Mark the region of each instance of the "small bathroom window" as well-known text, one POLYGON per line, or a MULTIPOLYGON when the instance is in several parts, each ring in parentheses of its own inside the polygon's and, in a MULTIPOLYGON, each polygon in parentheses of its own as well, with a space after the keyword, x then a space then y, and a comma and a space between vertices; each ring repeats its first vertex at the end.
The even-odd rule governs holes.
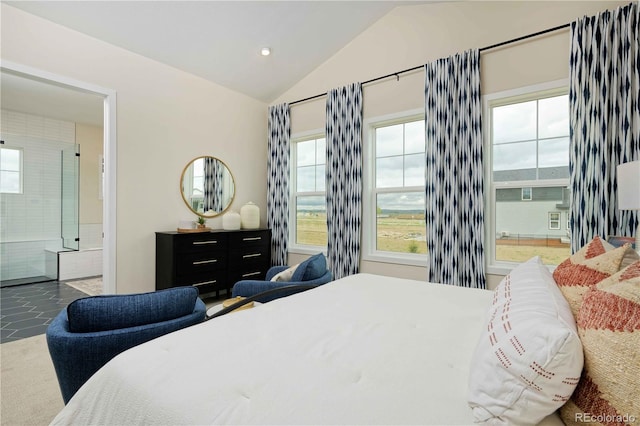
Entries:
POLYGON ((1 147, 0 150, 0 193, 15 194, 22 194, 23 169, 23 154, 22 149, 10 148, 1 147))

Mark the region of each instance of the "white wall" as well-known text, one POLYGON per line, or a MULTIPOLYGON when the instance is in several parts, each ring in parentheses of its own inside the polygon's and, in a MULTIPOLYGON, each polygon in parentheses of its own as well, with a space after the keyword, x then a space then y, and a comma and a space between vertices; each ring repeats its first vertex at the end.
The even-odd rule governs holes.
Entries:
POLYGON ((79 220, 80 224, 101 224, 103 220, 102 201, 99 196, 101 181, 99 159, 103 152, 103 128, 80 123, 76 123, 76 141, 80 146, 80 172, 79 195, 79 220))
MULTIPOLYGON (((217 156, 229 166, 235 178, 237 193, 232 207, 237 209, 250 200, 261 206, 263 225, 266 211, 266 149, 267 117, 265 104, 194 76, 60 26, 2 3, 1 8, 1 59, 117 91, 117 217, 116 284, 118 294, 155 290, 155 232, 175 229, 180 219, 193 219, 194 215, 187 210, 179 191, 179 179, 184 166, 195 157, 203 155, 217 156)), ((221 225, 221 218, 209 222, 215 227, 221 225)))
MULTIPOLYGON (((363 81, 406 69, 473 48, 480 48, 568 23, 585 15, 595 15, 600 11, 628 4, 628 1, 566 1, 543 2, 529 1, 474 2, 446 2, 398 7, 377 22, 292 88, 277 99, 274 104, 294 101, 325 92, 329 89, 358 81, 363 81)), ((487 94, 569 77, 569 29, 484 52, 481 56, 481 84, 483 94, 487 94)), ((364 86, 363 93, 365 119, 424 107, 424 72, 421 70, 401 75, 399 82, 394 78, 364 86)), ((324 128, 325 97, 292 106, 291 115, 292 134, 324 128)), ((361 271, 424 280, 427 268, 368 262, 362 262, 361 271)), ((307 256, 292 253, 289 263, 296 263, 307 256)), ((494 288, 501 276, 488 276, 489 286, 494 288)))

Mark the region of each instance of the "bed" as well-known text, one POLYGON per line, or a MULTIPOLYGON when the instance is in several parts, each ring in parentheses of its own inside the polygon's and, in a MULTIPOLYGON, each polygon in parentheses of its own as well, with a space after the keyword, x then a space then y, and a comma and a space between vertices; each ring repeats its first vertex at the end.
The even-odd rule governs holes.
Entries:
MULTIPOLYGON (((51 424, 342 424, 395 424, 468 425, 474 423, 474 414, 468 403, 470 369, 479 338, 486 329, 487 308, 496 301, 494 292, 367 274, 357 274, 304 292, 223 316, 153 340, 120 354, 94 375, 76 394, 51 424)), ((541 421, 545 425, 563 425, 555 413, 541 421)))

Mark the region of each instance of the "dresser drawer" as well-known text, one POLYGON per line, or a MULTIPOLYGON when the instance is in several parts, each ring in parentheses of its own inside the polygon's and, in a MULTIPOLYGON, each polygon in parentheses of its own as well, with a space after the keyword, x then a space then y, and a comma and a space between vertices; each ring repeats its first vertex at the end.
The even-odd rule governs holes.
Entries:
POLYGON ((222 250, 226 248, 227 240, 227 235, 222 233, 198 233, 200 234, 184 235, 177 239, 176 244, 176 249, 177 253, 199 252, 204 251, 208 252, 214 250, 222 250))
POLYGON ((224 251, 198 251, 194 252, 183 253, 176 260, 176 273, 178 276, 192 274, 198 274, 202 272, 212 271, 224 269, 227 267, 227 253, 224 251))
POLYGON ((270 246, 270 234, 269 230, 257 230, 255 231, 244 231, 236 233, 229 235, 229 245, 232 247, 242 247, 258 245, 263 245, 270 246))
POLYGON ((179 277, 176 280, 176 286, 193 286, 198 288, 200 294, 210 293, 227 287, 227 275, 225 271, 221 270, 222 271, 214 271, 209 273, 195 274, 179 277))
POLYGON ((244 280, 264 280, 269 266, 254 265, 241 270, 229 271, 229 281, 232 285, 239 281, 244 280))
POLYGON ((229 267, 233 269, 240 269, 248 267, 252 265, 265 265, 269 263, 270 256, 269 255, 269 248, 264 246, 246 247, 234 248, 230 250, 229 257, 229 267))

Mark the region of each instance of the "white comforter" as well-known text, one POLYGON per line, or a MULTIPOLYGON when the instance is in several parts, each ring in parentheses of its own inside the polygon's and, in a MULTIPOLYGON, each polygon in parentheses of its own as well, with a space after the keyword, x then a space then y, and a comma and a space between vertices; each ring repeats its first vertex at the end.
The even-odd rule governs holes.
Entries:
POLYGON ((54 420, 53 424, 102 424, 106 425, 161 424, 434 424, 445 425, 474 423, 467 401, 467 379, 472 354, 482 327, 492 292, 359 273, 312 290, 218 318, 162 337, 122 353, 99 371, 84 385, 54 420))

